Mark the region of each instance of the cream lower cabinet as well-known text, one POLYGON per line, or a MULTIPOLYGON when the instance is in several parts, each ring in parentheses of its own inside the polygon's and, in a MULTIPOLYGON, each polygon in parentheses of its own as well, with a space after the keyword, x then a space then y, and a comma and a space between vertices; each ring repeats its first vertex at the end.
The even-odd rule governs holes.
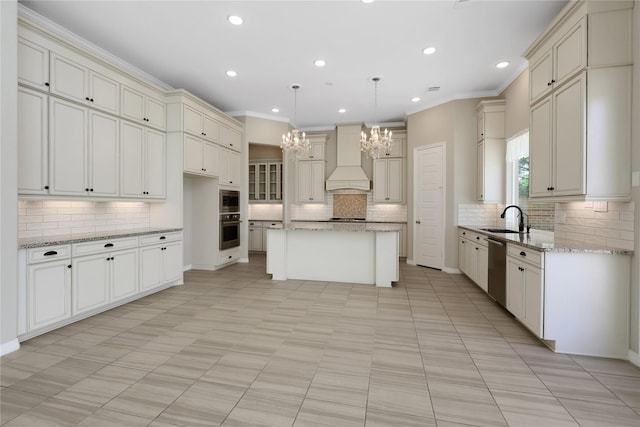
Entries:
POLYGON ((27 251, 26 287, 27 321, 26 327, 28 331, 45 327, 71 318, 72 313, 71 306, 71 292, 72 272, 70 255, 71 250, 69 245, 61 246, 31 249, 27 251))
POLYGON ((141 237, 141 245, 149 245, 140 247, 140 290, 144 291, 159 287, 165 284, 178 281, 182 276, 182 244, 179 233, 176 233, 159 236, 141 237), (163 243, 156 243, 159 241, 163 243))
POLYGON ((544 254, 513 245, 508 245, 507 254, 507 309, 540 339, 544 336, 543 326, 544 276, 544 254))
POLYGON ((121 126, 120 187, 120 196, 125 198, 158 199, 166 198, 166 142, 164 133, 135 124, 122 121, 121 126))
POLYGON ((325 201, 324 182, 325 184, 325 161, 297 161, 297 203, 321 203, 325 201))
POLYGON ((263 233, 263 229, 262 222, 258 221, 251 221, 249 224, 249 251, 256 252, 260 252, 264 251, 263 240, 264 242, 263 233))
POLYGON ((460 270, 464 273, 475 283, 486 292, 488 289, 488 245, 485 236, 464 230, 459 230, 459 262, 460 270))

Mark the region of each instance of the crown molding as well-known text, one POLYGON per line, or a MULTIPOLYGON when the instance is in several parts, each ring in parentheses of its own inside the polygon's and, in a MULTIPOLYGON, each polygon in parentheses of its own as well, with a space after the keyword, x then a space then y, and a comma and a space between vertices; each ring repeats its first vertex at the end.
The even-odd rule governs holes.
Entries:
POLYGON ((452 101, 458 100, 479 98, 496 97, 501 93, 496 90, 492 90, 490 91, 485 91, 469 92, 454 94, 448 97, 439 99, 430 103, 428 103, 414 109, 408 110, 404 113, 408 116, 445 104, 452 101))
POLYGON ((281 122, 288 123, 290 122, 289 118, 285 117, 266 114, 257 112, 249 111, 226 111, 225 114, 233 117, 237 117, 244 116, 257 118, 275 121, 281 122))

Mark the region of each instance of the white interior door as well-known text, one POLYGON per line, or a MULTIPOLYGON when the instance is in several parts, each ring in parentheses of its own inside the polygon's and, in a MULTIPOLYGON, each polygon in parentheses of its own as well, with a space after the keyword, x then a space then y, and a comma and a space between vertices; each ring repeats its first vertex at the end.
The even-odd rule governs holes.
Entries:
POLYGON ((445 144, 441 143, 428 146, 424 146, 416 149, 415 158, 415 193, 414 198, 416 211, 414 215, 415 220, 414 229, 414 256, 416 264, 442 270, 444 266, 444 253, 445 169, 445 144))

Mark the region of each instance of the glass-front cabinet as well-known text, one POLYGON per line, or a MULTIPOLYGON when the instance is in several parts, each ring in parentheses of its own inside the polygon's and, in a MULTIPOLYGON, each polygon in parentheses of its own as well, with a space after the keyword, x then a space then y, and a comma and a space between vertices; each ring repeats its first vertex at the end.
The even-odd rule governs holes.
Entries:
POLYGON ((249 203, 255 203, 277 201, 282 201, 282 162, 254 163, 249 163, 249 203))

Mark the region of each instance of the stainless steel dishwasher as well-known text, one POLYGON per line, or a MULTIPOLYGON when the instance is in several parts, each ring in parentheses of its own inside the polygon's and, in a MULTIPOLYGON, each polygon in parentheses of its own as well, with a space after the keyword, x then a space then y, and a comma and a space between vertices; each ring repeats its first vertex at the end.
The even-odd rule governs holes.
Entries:
POLYGON ((492 297, 501 305, 506 308, 506 243, 489 238, 487 240, 489 244, 488 253, 488 294, 492 297))

